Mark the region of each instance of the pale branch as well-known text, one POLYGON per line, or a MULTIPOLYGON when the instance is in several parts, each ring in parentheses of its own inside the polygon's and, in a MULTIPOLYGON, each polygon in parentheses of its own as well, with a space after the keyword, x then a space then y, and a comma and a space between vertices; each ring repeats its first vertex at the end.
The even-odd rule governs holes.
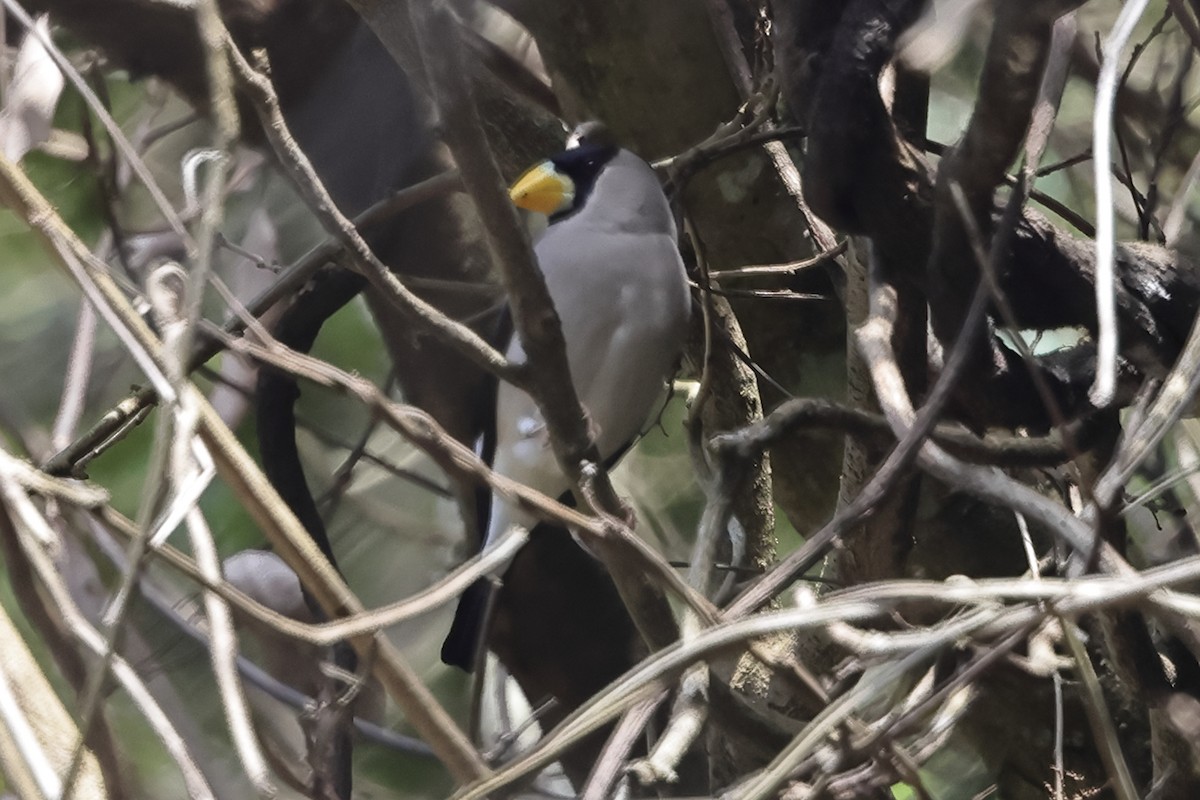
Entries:
MULTIPOLYGON (((953 187, 959 186, 985 245, 991 239, 994 196, 1025 139, 1039 96, 1039 89, 1051 49, 1054 21, 1060 12, 1056 4, 1011 2, 1001 8, 993 27, 978 97, 962 140, 946 152, 938 165, 931 252, 925 268, 933 331, 947 345, 960 334, 966 313, 962 298, 970 296, 980 279, 980 264, 971 255, 971 239, 964 220, 953 199, 953 187)), ((997 357, 996 339, 978 336, 968 373, 968 381, 997 357)), ((887 278, 894 282, 902 279, 898 272, 887 278)))
MULTIPOLYGON (((194 800, 214 800, 211 788, 194 761, 183 740, 130 664, 119 656, 112 654, 101 633, 89 623, 75 602, 62 576, 44 548, 44 537, 54 538, 47 522, 26 495, 4 475, 0 475, 0 484, 5 496, 0 508, 0 534, 11 538, 21 548, 67 630, 93 657, 110 659, 111 675, 130 697, 181 772, 189 795, 194 800)), ((86 772, 86 763, 76 757, 63 780, 65 786, 78 779, 81 766, 86 772)))
MULTIPOLYGON (((965 636, 995 637, 1026 629, 1046 618, 1049 603, 1058 614, 1072 616, 1110 607, 1139 606, 1162 608, 1194 618, 1200 614, 1200 598, 1169 589, 1200 576, 1200 557, 1191 557, 1160 568, 1120 575, 1034 581, 1019 578, 951 581, 894 581, 866 584, 816 599, 805 598, 800 606, 722 623, 699 632, 695 638, 661 652, 642 662, 554 729, 536 748, 498 771, 493 778, 468 787, 453 796, 455 800, 476 800, 552 762, 562 750, 645 698, 654 687, 679 675, 688 665, 717 654, 736 644, 781 630, 816 630, 835 623, 878 620, 908 603, 927 603, 960 610, 960 614, 926 628, 895 634, 879 633, 880 637, 898 637, 902 644, 892 652, 925 657, 936 649, 957 646, 965 636)), ((829 735, 836 727, 819 729, 829 735)), ((837 703, 830 707, 852 711, 837 703)))
MULTIPOLYGON (((346 586, 234 436, 193 386, 184 384, 199 411, 198 434, 212 455, 219 475, 228 483, 265 534, 331 617, 362 611, 361 601, 346 586)), ((51 254, 82 271, 74 277, 87 282, 100 312, 111 316, 121 332, 152 359, 143 368, 162 370, 161 344, 109 277, 106 265, 98 261, 18 168, 0 157, 0 196, 38 235, 51 254)), ((351 641, 363 656, 374 652, 375 673, 421 736, 430 744, 453 775, 463 780, 486 774, 487 769, 466 737, 425 687, 397 649, 382 636, 359 637, 351 641)))
MULTIPOLYGON (((427 90, 438 108, 443 136, 461 170, 463 182, 475 204, 506 289, 516 331, 528 359, 516 385, 527 390, 538 404, 560 467, 598 513, 621 520, 627 513, 610 482, 572 381, 559 319, 515 210, 504 191, 501 176, 483 130, 456 46, 446 46, 460 36, 446 9, 406 3, 413 30, 416 34, 425 72, 408 76, 416 83, 425 77, 427 90)), ((629 553, 627 538, 602 539, 597 553, 605 564, 637 628, 651 649, 664 646, 679 636, 672 614, 659 587, 648 581, 629 553)))
MULTIPOLYGON (((864 442, 881 445, 894 441, 892 430, 883 415, 821 398, 795 398, 779 405, 760 421, 737 430, 713 436, 709 445, 720 454, 744 458, 798 432, 813 428, 831 428, 845 431, 849 435, 864 442)), ((1063 441, 1068 437, 1078 447, 1086 447, 1091 430, 1083 421, 1070 424, 1065 436, 1055 433, 1042 437, 1003 436, 990 434, 981 438, 953 424, 938 424, 930 433, 930 438, 955 455, 968 461, 1006 467, 1047 466, 1062 463, 1072 456, 1063 441)))
MULTIPOLYGON (((85 464, 97 456, 132 422, 140 420, 147 410, 158 402, 158 397, 151 387, 135 392, 115 406, 90 428, 61 451, 46 461, 44 469, 49 475, 81 477, 85 464)), ((277 303, 294 295, 307 285, 317 271, 331 263, 337 263, 346 257, 346 249, 335 236, 315 247, 289 267, 265 290, 245 305, 254 317, 260 317, 277 303)), ((447 171, 398 190, 369 208, 352 221, 361 230, 370 230, 418 204, 426 202, 455 189, 459 182, 457 171, 447 171)), ((189 363, 190 369, 195 369, 221 351, 221 344, 218 338, 206 334, 197 344, 189 363)), ((224 332, 235 335, 245 329, 245 321, 238 317, 233 317, 221 327, 224 332)), ((429 285, 421 278, 409 278, 405 281, 415 288, 447 288, 443 281, 429 285)))
MULTIPOLYGON (((274 625, 277 618, 285 628, 294 621, 260 604, 224 580, 212 584, 205 578, 193 559, 167 544, 151 551, 151 559, 160 559, 207 591, 211 591, 242 612, 285 634, 290 633, 274 625)), ((237 669, 245 681, 298 712, 311 707, 315 700, 271 676, 240 653, 236 660, 237 669)), ((134 524, 107 506, 87 522, 104 535, 95 542, 117 568, 124 568, 125 554, 111 533, 115 533, 129 541, 136 534, 134 524)), ((434 754, 424 742, 386 729, 359 717, 355 717, 353 723, 357 731, 367 740, 396 751, 426 758, 435 758, 434 754)), ((164 599, 152 584, 143 583, 140 587, 142 599, 183 633, 207 649, 210 642, 208 634, 195 624, 194 620, 185 618, 173 604, 164 599)), ((300 631, 289 631, 298 641, 309 641, 300 631)))
MULTIPOLYGON (((283 635, 308 644, 327 646, 344 639, 382 631, 394 625, 426 613, 455 599, 462 590, 478 579, 503 568, 528 539, 528 533, 514 530, 501 537, 495 548, 469 560, 442 578, 412 596, 380 607, 326 622, 307 623, 296 620, 260 603, 224 580, 218 580, 205 575, 193 558, 167 544, 152 548, 151 555, 167 564, 206 591, 217 595, 249 619, 256 621, 283 635)), ((128 541, 137 534, 134 525, 109 506, 99 511, 99 519, 107 527, 128 541)))
POLYGON ((1132 0, 1124 4, 1101 50, 1102 62, 1096 88, 1096 108, 1093 114, 1093 161, 1096 208, 1096 277, 1095 286, 1096 314, 1098 322, 1096 376, 1089 395, 1097 406, 1103 407, 1112 403, 1116 392, 1118 357, 1118 333, 1115 291, 1115 212, 1110 174, 1113 131, 1112 121, 1122 54, 1135 26, 1148 6, 1148 0, 1132 0))
POLYGON ((353 264, 391 304, 415 323, 434 334, 475 363, 501 377, 520 383, 523 377, 503 356, 469 328, 451 319, 408 289, 398 277, 381 262, 350 220, 344 216, 328 193, 308 158, 292 138, 270 79, 252 66, 227 35, 226 48, 237 84, 250 99, 284 171, 329 235, 336 238, 353 260, 353 264))
MULTIPOLYGON (((273 797, 276 791, 271 782, 268 768, 259 746, 243 686, 237 673, 238 647, 229 607, 217 593, 205 591, 204 596, 205 613, 209 626, 209 651, 222 705, 229 730, 245 772, 260 796, 273 797)), ((199 508, 195 507, 188 513, 187 528, 201 573, 214 582, 221 579, 220 563, 212 533, 199 508)))
MULTIPOLYGON (((785 94, 808 129, 804 188, 815 210, 829 222, 849 232, 869 234, 899 280, 931 294, 940 291, 925 272, 934 243, 935 200, 930 169, 913 147, 898 136, 879 95, 878 74, 890 55, 894 39, 910 18, 914 3, 853 0, 840 20, 826 21, 829 28, 814 41, 806 41, 804 32, 785 29, 780 32, 821 53, 823 68, 814 81, 798 65, 784 74, 785 94)), ((1085 301, 1094 291, 1094 247, 1065 235, 1028 210, 1017 225, 1011 254, 997 274, 1020 324, 1041 330, 1079 324, 1096 333, 1095 303, 1085 301)), ((1159 374, 1176 356, 1195 307, 1197 274, 1185 260, 1150 245, 1135 244, 1118 247, 1122 279, 1116 291, 1122 340, 1128 343, 1123 354, 1147 374, 1159 374)), ((1003 357, 977 366, 981 377, 961 384, 953 413, 975 425, 1045 429, 1050 423, 1034 385, 1014 352, 993 342, 992 348, 1003 357)), ((1073 356, 1039 357, 1038 368, 1068 418, 1091 410, 1086 391, 1094 372, 1094 354, 1083 348, 1073 356)), ((944 334, 953 336, 970 282, 932 305, 949 310, 944 334)), ((1019 79, 993 58, 997 90, 1019 79)), ((1022 68, 1018 96, 1025 98, 1037 75, 1022 68)), ((1015 24, 1028 26, 1043 17, 1033 16, 1015 24)), ((958 264, 970 260, 968 251, 959 258, 946 257, 958 264)), ((986 183, 999 184, 993 168, 986 183)), ((1056 3, 1045 11, 1060 12, 1064 6, 1056 3)), ((1012 148, 1013 136, 1004 137, 1005 147, 1012 148)))
POLYGON ((396 403, 383 395, 373 383, 324 362, 287 349, 276 343, 266 346, 256 345, 244 339, 229 338, 226 343, 230 350, 256 359, 319 385, 337 389, 354 397, 379 416, 383 422, 430 455, 436 464, 450 475, 469 481, 483 483, 500 496, 551 521, 558 522, 585 537, 592 548, 619 540, 637 570, 685 602, 706 621, 716 620, 716 612, 710 603, 691 589, 662 556, 617 519, 591 516, 565 506, 515 481, 492 471, 473 450, 451 437, 425 411, 396 403))
MULTIPOLYGON (((838 510, 832 519, 798 549, 756 581, 725 609, 726 618, 752 613, 810 568, 844 533, 850 526, 863 519, 901 480, 918 455, 922 446, 948 401, 959 372, 967 360, 973 329, 977 329, 983 317, 986 293, 982 285, 977 289, 963 329, 963 335, 956 344, 920 412, 907 428, 897 431, 897 443, 853 501, 838 510)), ((886 325, 881 314, 875 313, 859 328, 859 338, 878 350, 869 353, 864 346, 864 358, 870 366, 874 361, 882 361, 890 365, 888 390, 903 390, 904 383, 891 350, 892 325, 886 325)), ((895 314, 895 296, 890 294, 882 298, 889 301, 888 310, 895 314)), ((877 281, 879 269, 873 258, 871 269, 877 281)), ((877 380, 876 395, 882 390, 877 380)))

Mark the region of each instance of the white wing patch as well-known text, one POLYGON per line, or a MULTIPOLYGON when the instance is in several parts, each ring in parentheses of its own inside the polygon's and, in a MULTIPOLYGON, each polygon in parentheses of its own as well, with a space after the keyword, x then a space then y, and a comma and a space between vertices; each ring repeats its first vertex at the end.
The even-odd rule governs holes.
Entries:
POLYGON ((539 437, 545 438, 544 435, 546 426, 544 422, 539 416, 522 416, 517 423, 517 432, 520 437, 524 439, 529 439, 539 437))

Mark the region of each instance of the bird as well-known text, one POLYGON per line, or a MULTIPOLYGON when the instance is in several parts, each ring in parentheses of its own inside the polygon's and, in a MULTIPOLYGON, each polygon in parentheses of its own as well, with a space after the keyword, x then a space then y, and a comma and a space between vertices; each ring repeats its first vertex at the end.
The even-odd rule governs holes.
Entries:
MULTIPOLYGON (((678 248, 675 218, 655 172, 645 160, 619 145, 600 123, 584 123, 571 134, 564 151, 528 169, 510 188, 510 198, 518 207, 546 215, 549 223, 532 249, 561 323, 571 380, 593 431, 601 458, 611 466, 644 431, 679 361, 687 333, 692 304, 686 271, 678 248)), ((553 497, 569 493, 570 482, 557 463, 542 416, 531 396, 509 383, 497 384, 492 430, 484 434, 481 452, 494 471, 553 497)), ((441 652, 443 662, 469 671, 473 668, 494 583, 482 579, 463 593, 441 652)), ((480 521, 484 549, 512 525, 533 528, 536 516, 493 494, 484 500, 480 521)), ((506 347, 506 357, 515 364, 526 360, 520 339, 514 334, 506 347)))

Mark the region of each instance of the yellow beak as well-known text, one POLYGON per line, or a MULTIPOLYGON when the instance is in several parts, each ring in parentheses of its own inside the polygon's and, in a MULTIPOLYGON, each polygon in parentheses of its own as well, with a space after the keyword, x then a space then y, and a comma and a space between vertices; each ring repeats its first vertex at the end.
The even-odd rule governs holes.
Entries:
POLYGON ((575 188, 573 181, 567 176, 557 171, 552 162, 544 161, 525 172, 511 187, 509 193, 512 202, 519 207, 549 216, 569 208, 574 200, 575 188))

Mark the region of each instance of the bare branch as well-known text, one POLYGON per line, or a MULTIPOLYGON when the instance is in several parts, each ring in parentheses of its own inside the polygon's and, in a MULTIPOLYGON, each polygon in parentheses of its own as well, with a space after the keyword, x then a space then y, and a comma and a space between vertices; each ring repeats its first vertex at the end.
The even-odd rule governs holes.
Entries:
POLYGON ((71 62, 54 43, 38 26, 17 0, 1 0, 4 6, 42 45, 101 122, 118 150, 145 187, 165 220, 194 255, 196 246, 179 215, 164 194, 142 158, 107 109, 71 62))
POLYGON ((1103 49, 1103 61, 1097 86, 1096 109, 1093 119, 1093 144, 1097 224, 1096 299, 1099 328, 1097 375, 1091 391, 1092 401, 1100 407, 1110 404, 1115 394, 1118 345, 1116 315, 1114 261, 1114 213, 1110 178, 1112 116, 1121 57, 1133 29, 1148 5, 1148 0, 1133 0, 1123 6, 1103 49))
MULTIPOLYGON (((45 471, 53 475, 78 475, 89 460, 94 458, 144 415, 145 411, 157 402, 158 398, 152 389, 144 389, 133 394, 112 409, 81 436, 46 462, 45 471)), ((279 301, 300 291, 318 270, 330 262, 345 257, 345 249, 337 238, 331 237, 293 264, 268 288, 246 305, 255 318, 260 317, 279 301)), ((354 226, 363 229, 371 229, 413 206, 430 200, 454 189, 459 181, 457 171, 448 171, 401 189, 372 206, 354 219, 354 226)), ((219 352, 219 341, 210 337, 199 343, 189 362, 189 368, 194 369, 219 352)), ((222 327, 226 333, 238 333, 244 329, 246 323, 239 317, 234 317, 222 327)), ((421 278, 409 278, 413 286, 425 285, 421 278)))
POLYGON ((351 222, 340 212, 307 158, 291 136, 279 106, 279 102, 269 78, 255 70, 227 35, 226 48, 239 87, 249 95, 273 146, 294 185, 329 233, 352 255, 355 265, 390 302, 415 322, 436 333, 460 352, 490 371, 510 379, 516 379, 515 371, 498 352, 467 327, 450 319, 406 288, 397 276, 381 263, 351 222))
MULTIPOLYGON (((45 521, 29 500, 4 474, 0 472, 0 481, 5 497, 4 508, 0 510, 0 532, 17 540, 31 563, 71 633, 96 656, 109 660, 112 675, 128 693, 181 771, 190 797, 196 800, 215 800, 204 777, 195 764, 184 742, 130 665, 122 658, 113 654, 111 646, 99 632, 88 623, 76 605, 60 575, 35 535, 25 533, 41 528, 44 536, 52 536, 45 521), (22 524, 17 525, 9 515, 10 509, 19 515, 22 524)), ((88 763, 75 758, 63 781, 64 790, 81 777, 80 769, 88 763)))
MULTIPOLYGON (((266 534, 331 617, 361 611, 361 605, 317 549, 301 525, 271 487, 245 450, 190 383, 187 388, 199 413, 198 432, 206 447, 210 450, 219 473, 228 482, 266 534)), ((26 220, 54 254, 69 264, 82 264, 77 277, 96 290, 94 301, 102 315, 110 315, 119 333, 124 332, 134 352, 147 353, 146 369, 162 375, 160 345, 143 321, 109 279, 105 265, 97 263, 44 198, 10 162, 0 158, 0 197, 26 220)), ((436 751, 453 774, 465 779, 488 772, 470 743, 428 691, 392 644, 379 637, 354 639, 353 644, 363 655, 375 651, 375 671, 387 690, 408 715, 409 720, 436 751)), ((164 380, 158 389, 161 396, 174 397, 174 392, 164 380)))

